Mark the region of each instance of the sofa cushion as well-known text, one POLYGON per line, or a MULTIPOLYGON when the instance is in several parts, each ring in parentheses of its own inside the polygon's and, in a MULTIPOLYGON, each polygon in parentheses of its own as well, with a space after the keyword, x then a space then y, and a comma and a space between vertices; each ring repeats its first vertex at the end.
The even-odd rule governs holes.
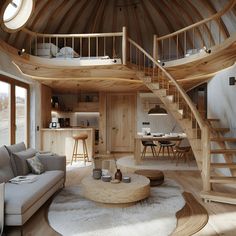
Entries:
POLYGON ((8 182, 10 179, 14 177, 14 174, 12 168, 9 154, 7 150, 3 145, 1 148, 0 146, 0 183, 4 182, 8 182))
POLYGON ((13 144, 15 145, 5 146, 10 156, 10 160, 13 172, 16 177, 17 173, 16 175, 17 172, 15 162, 13 158, 12 157, 12 153, 14 153, 26 150, 26 146, 25 146, 24 142, 20 142, 22 143, 13 144))
POLYGON ((22 214, 34 204, 48 191, 63 178, 64 174, 64 172, 62 171, 56 170, 54 171, 48 171, 38 176, 37 180, 34 182, 26 184, 18 184, 6 183, 5 188, 5 214, 22 214))
POLYGON ((16 168, 16 171, 15 175, 17 176, 22 175, 26 175, 31 172, 30 171, 30 170, 26 161, 26 160, 35 156, 36 152, 36 150, 32 148, 30 148, 23 151, 12 153, 12 157, 14 160, 16 168))
POLYGON ((9 154, 22 151, 26 150, 26 146, 25 146, 24 142, 20 142, 22 143, 13 144, 15 145, 5 146, 7 149, 9 153, 9 154))
POLYGON ((30 168, 32 173, 36 174, 40 174, 44 172, 45 170, 43 165, 40 160, 39 160, 37 156, 34 156, 34 157, 27 159, 27 162, 30 168))

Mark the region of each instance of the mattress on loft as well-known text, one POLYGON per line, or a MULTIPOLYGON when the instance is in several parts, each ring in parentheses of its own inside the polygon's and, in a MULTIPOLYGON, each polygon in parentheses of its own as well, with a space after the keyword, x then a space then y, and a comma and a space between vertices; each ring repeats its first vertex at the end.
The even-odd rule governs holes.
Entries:
POLYGON ((101 65, 108 65, 121 64, 121 60, 120 58, 112 59, 108 57, 110 56, 92 57, 83 57, 75 58, 69 57, 61 56, 59 57, 53 58, 50 60, 65 61, 63 62, 67 61, 67 62, 71 61, 79 66, 84 66, 101 65))

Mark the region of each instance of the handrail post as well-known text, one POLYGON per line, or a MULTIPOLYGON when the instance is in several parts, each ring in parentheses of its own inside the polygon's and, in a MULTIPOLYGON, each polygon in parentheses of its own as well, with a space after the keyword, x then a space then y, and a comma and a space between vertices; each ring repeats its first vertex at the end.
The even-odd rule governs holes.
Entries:
POLYGON ((203 187, 203 191, 209 191, 211 190, 210 177, 210 165, 211 161, 210 148, 210 137, 209 128, 205 125, 202 129, 202 151, 203 149, 202 156, 202 171, 203 187))
MULTIPOLYGON (((156 62, 158 58, 157 57, 157 35, 154 35, 153 38, 153 57, 156 62)), ((153 67, 155 67, 155 64, 153 64, 153 67)))
POLYGON ((127 63, 127 28, 124 26, 122 29, 122 59, 123 65, 126 65, 127 63))

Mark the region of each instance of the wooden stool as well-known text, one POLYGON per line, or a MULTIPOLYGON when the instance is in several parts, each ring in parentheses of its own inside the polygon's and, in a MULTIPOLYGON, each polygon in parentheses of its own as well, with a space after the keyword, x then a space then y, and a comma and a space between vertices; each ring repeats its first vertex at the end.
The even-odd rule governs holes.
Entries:
POLYGON ((153 156, 153 157, 157 157, 156 151, 155 148, 157 145, 153 143, 155 142, 152 141, 142 141, 142 143, 144 147, 142 152, 141 159, 145 158, 146 151, 147 147, 151 147, 152 152, 153 156))
POLYGON ((188 154, 191 148, 190 146, 180 147, 177 146, 175 149, 175 155, 177 159, 176 166, 178 165, 180 159, 184 159, 184 161, 188 163, 189 166, 189 159, 187 154, 188 154))
POLYGON ((150 186, 156 186, 161 185, 164 181, 164 175, 162 171, 156 170, 140 169, 141 170, 136 170, 135 173, 141 175, 142 175, 150 179, 150 186))
POLYGON ((89 161, 87 148, 86 141, 87 137, 88 139, 88 135, 86 134, 82 134, 74 136, 73 137, 73 138, 75 141, 73 149, 72 159, 71 160, 71 165, 72 163, 72 162, 77 160, 77 158, 82 157, 83 157, 85 164, 87 160, 88 161, 89 161), (82 142, 83 148, 82 153, 78 153, 78 143, 80 139, 82 142))
POLYGON ((175 146, 175 143, 173 143, 169 141, 159 141, 160 149, 159 147, 158 155, 156 156, 160 156, 159 155, 162 150, 163 157, 164 155, 164 150, 166 147, 168 155, 170 158, 170 151, 172 154, 174 159, 175 157, 175 155, 173 147, 175 146))

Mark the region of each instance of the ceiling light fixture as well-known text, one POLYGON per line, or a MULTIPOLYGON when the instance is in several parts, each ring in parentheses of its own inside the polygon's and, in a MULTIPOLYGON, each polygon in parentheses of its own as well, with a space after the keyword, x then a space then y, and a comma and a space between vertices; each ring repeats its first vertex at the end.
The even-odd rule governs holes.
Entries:
POLYGON ((161 105, 155 105, 155 107, 150 109, 148 113, 148 115, 168 115, 167 111, 165 111, 167 110, 161 107, 159 106, 161 105))

